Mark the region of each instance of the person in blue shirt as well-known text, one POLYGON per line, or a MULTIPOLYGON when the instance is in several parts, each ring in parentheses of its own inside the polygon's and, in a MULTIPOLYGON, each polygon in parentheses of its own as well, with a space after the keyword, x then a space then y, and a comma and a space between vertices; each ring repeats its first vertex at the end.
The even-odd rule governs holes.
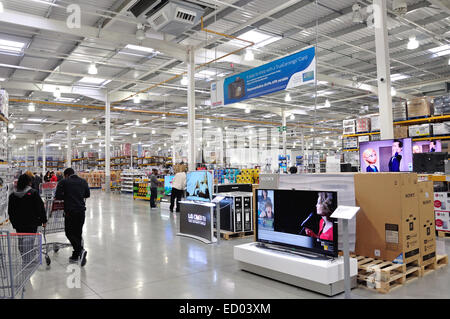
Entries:
POLYGON ((389 172, 400 172, 400 165, 402 157, 401 153, 402 151, 403 146, 403 142, 399 140, 394 140, 392 148, 392 152, 393 156, 391 157, 388 165, 389 169, 389 172))

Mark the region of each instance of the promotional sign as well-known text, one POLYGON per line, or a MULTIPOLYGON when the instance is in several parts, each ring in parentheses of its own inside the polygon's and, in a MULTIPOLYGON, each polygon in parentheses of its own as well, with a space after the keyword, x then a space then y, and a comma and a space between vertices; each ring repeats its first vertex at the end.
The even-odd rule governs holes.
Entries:
POLYGON ((212 206, 207 204, 206 205, 198 204, 194 203, 180 202, 180 234, 189 236, 193 236, 204 239, 208 241, 212 241, 213 239, 212 225, 211 222, 212 206))
POLYGON ((230 104, 295 87, 308 83, 313 83, 315 79, 316 70, 315 47, 309 47, 309 48, 244 72, 226 78, 211 85, 211 102, 212 106, 218 106, 230 104))

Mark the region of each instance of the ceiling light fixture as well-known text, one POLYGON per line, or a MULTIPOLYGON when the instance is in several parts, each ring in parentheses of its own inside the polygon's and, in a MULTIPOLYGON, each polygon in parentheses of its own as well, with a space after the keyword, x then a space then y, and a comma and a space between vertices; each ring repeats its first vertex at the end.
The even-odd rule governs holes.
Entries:
POLYGON ((54 92, 53 91, 53 95, 55 98, 59 98, 61 97, 61 93, 59 88, 56 88, 54 92))
POLYGON ((246 61, 253 61, 254 59, 254 55, 252 51, 253 50, 247 49, 245 54, 244 59, 246 61))
POLYGON ((180 82, 182 86, 183 85, 185 86, 188 85, 188 78, 185 76, 183 76, 180 82))
POLYGON ((245 111, 245 113, 249 114, 251 111, 249 108, 246 108, 245 111))
POLYGON ((101 131, 99 130, 97 134, 97 136, 101 136, 101 131))
POLYGON ((2 2, 0 0, 0 13, 3 13, 4 11, 4 6, 2 2))
POLYGON ((352 17, 352 22, 355 23, 363 23, 363 19, 362 15, 361 6, 357 3, 355 3, 352 7, 353 14, 352 17))
POLYGON ((91 63, 89 66, 88 70, 88 74, 93 75, 99 74, 98 73, 98 71, 95 63, 91 63))
POLYGON ((411 36, 410 38, 409 36, 409 40, 407 45, 407 49, 412 50, 417 49, 419 46, 419 42, 417 41, 415 36, 411 36))
POLYGON ((34 103, 29 103, 28 107, 28 111, 31 112, 35 112, 35 107, 34 103))
POLYGON ((9 130, 10 129, 13 129, 14 127, 14 125, 11 121, 8 125, 9 130))
POLYGON ((153 128, 151 132, 152 134, 156 134, 154 133, 156 132, 153 128))
POLYGON ((145 39, 145 28, 143 24, 138 24, 137 27, 136 35, 136 39, 141 41, 145 39))
POLYGON ((90 143, 90 149, 94 148, 93 147, 92 143, 91 145, 90 143))
POLYGON ((139 104, 141 100, 140 99, 139 95, 135 95, 133 98, 133 102, 136 104, 139 104))
POLYGON ((211 123, 211 120, 208 118, 206 118, 206 123, 209 124, 211 123))
POLYGON ((331 107, 331 104, 329 100, 327 99, 325 102, 324 107, 327 108, 331 107))
POLYGON ((291 120, 295 120, 295 115, 293 114, 291 114, 290 118, 291 120))
POLYGON ((82 118, 82 124, 87 124, 87 119, 86 118, 82 118))
POLYGON ((133 138, 136 138, 137 137, 136 133, 133 133, 133 138))
POLYGON ((292 99, 289 93, 288 92, 285 96, 285 102, 289 102, 293 100, 292 99))

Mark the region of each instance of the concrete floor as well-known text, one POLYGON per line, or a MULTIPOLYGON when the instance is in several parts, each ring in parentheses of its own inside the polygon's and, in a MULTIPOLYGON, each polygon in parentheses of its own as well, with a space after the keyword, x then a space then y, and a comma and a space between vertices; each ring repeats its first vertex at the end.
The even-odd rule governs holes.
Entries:
MULTIPOLYGON (((61 249, 57 254, 51 253, 52 263, 49 269, 44 265, 33 275, 26 287, 25 298, 184 298, 230 298, 260 298, 330 298, 322 295, 242 271, 237 267, 237 263, 233 258, 233 246, 252 241, 248 238, 225 241, 221 241, 220 245, 207 245, 199 241, 175 235, 178 231, 178 215, 170 212, 166 207, 150 210, 148 201, 134 200, 130 194, 114 194, 108 195, 100 191, 92 191, 91 196, 87 203, 86 221, 84 231, 85 248, 88 252, 86 265, 81 271, 81 288, 69 288, 70 275, 68 259, 71 254, 71 248, 61 249)), ((352 298, 450 298, 450 267, 446 267, 398 288, 385 295, 362 289, 352 289, 352 298)), ((48 235, 49 242, 66 242, 64 233, 48 235)), ((343 293, 333 298, 344 298, 343 293)), ((445 248, 450 251, 450 244, 445 248)))

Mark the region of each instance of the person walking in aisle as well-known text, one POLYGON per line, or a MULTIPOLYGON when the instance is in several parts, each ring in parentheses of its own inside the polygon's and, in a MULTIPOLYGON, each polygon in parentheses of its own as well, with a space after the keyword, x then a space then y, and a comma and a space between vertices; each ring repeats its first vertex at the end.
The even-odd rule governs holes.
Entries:
POLYGON ((83 249, 82 231, 85 220, 85 213, 86 209, 85 200, 90 197, 90 191, 87 181, 76 175, 72 168, 67 168, 64 172, 64 179, 59 182, 56 190, 55 199, 64 201, 65 231, 66 235, 73 247, 73 251, 72 255, 69 259, 69 262, 76 262, 81 261, 81 266, 85 266, 86 262, 87 251, 83 249))
POLYGON ((41 176, 37 173, 35 171, 34 175, 33 184, 32 183, 32 188, 38 191, 40 191, 40 184, 42 184, 42 180, 41 176))
MULTIPOLYGON (((37 191, 31 187, 32 181, 29 175, 25 174, 19 176, 17 184, 17 190, 9 195, 8 213, 11 224, 18 233, 36 233, 38 226, 46 227, 47 220, 45 207, 42 199, 37 191)), ((35 238, 31 236, 26 236, 23 238, 19 238, 19 250, 25 263, 27 264, 32 261, 34 256, 28 253, 25 256, 25 248, 28 247, 33 246, 35 238)))
POLYGON ((150 188, 151 192, 150 197, 150 204, 151 208, 156 208, 157 191, 158 181, 157 177, 158 171, 157 169, 152 169, 152 174, 150 178, 150 188))
POLYGON ((176 198, 176 212, 180 212, 180 207, 179 202, 181 199, 184 190, 186 186, 186 174, 184 170, 179 170, 175 175, 172 181, 171 202, 170 208, 170 212, 173 212, 174 204, 176 198))

